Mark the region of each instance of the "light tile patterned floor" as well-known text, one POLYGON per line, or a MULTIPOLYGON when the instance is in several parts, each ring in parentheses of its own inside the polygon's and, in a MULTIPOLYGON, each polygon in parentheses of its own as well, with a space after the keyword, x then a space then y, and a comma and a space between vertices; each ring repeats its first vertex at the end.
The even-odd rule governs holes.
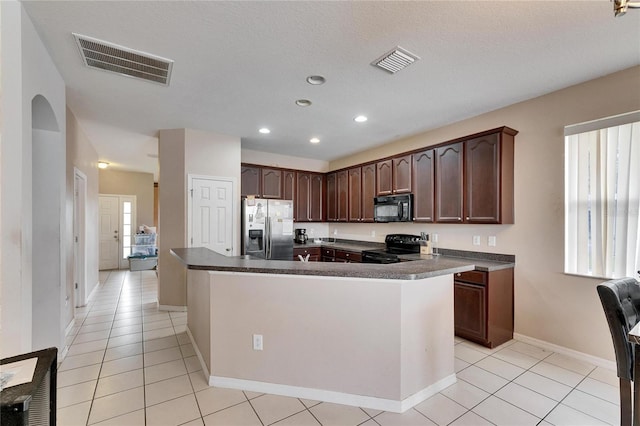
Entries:
POLYGON ((64 426, 93 424, 126 426, 145 425, 327 425, 383 425, 582 425, 619 424, 618 381, 615 372, 514 340, 492 350, 458 339, 455 348, 458 382, 403 414, 285 397, 209 387, 205 381, 193 348, 185 331, 187 313, 165 312, 157 310, 157 280, 154 271, 113 271, 100 273, 101 284, 89 307, 77 309, 76 325, 67 338, 70 350, 60 366, 58 380, 58 424, 64 426))

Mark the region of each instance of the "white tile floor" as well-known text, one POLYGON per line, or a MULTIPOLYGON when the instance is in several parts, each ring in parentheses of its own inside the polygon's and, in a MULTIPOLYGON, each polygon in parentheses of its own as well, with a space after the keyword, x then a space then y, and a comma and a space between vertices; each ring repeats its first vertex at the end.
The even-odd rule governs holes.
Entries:
POLYGON ((77 309, 76 326, 68 336, 69 352, 60 365, 58 380, 58 424, 62 426, 95 424, 124 426, 145 425, 364 425, 368 426, 383 425, 582 425, 619 424, 618 381, 614 372, 514 340, 492 350, 458 339, 455 348, 458 382, 401 415, 381 411, 265 394, 208 387, 193 348, 185 331, 187 313, 159 311, 156 306, 157 284, 155 272, 112 271, 100 273, 101 285, 89 307, 77 309))

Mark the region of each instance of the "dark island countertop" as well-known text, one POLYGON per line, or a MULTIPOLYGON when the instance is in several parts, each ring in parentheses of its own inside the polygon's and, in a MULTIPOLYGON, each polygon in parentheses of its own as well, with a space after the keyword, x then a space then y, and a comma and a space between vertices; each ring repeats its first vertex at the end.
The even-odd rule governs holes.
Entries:
POLYGON ((415 280, 474 270, 475 265, 473 260, 442 256, 426 256, 418 260, 383 265, 376 264, 322 262, 301 262, 297 261, 256 259, 248 256, 242 256, 226 257, 206 248, 174 248, 170 252, 181 261, 188 269, 200 270, 295 275, 343 277, 352 278, 358 278, 408 280, 415 280))

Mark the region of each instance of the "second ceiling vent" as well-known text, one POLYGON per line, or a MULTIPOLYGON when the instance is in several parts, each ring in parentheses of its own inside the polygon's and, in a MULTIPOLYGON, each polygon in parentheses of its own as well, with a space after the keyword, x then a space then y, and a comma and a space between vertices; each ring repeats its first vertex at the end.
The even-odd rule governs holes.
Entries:
POLYGON ((89 67, 103 70, 123 75, 141 79, 168 86, 170 79, 173 64, 172 60, 166 59, 158 56, 128 48, 104 41, 78 34, 73 33, 81 54, 84 63, 89 67))
POLYGON ((398 46, 374 61, 371 64, 393 74, 405 68, 421 58, 399 46, 398 46))

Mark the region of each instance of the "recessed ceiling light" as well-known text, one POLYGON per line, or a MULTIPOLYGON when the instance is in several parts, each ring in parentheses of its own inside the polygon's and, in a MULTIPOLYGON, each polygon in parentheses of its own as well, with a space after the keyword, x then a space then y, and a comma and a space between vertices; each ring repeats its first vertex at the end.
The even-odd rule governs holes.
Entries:
POLYGON ((317 75, 311 75, 306 78, 306 80, 309 84, 316 85, 320 85, 325 83, 327 81, 326 80, 323 76, 317 75))
POLYGON ((363 115, 360 115, 356 117, 355 116, 354 121, 355 121, 359 123, 362 123, 367 121, 368 119, 367 117, 363 115))
POLYGON ((109 165, 109 163, 108 162, 100 161, 98 163, 98 168, 102 169, 106 169, 109 165))
POLYGON ((316 144, 320 142, 320 139, 315 137, 310 139, 310 143, 316 144))
POLYGON ((299 99, 295 101, 296 105, 297 105, 301 107, 306 107, 311 105, 313 103, 309 100, 305 99, 299 99))
POLYGON ((267 128, 260 128, 259 131, 261 134, 269 134, 270 132, 271 131, 267 128))

